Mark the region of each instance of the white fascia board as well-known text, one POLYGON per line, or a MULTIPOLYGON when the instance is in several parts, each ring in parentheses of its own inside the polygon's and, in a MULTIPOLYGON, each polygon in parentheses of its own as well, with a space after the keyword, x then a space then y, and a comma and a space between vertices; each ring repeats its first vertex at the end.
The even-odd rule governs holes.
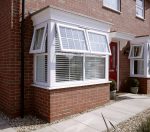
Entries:
POLYGON ((55 7, 51 7, 47 8, 39 12, 32 16, 33 24, 33 25, 37 25, 43 22, 50 20, 55 21, 61 23, 66 23, 79 26, 85 28, 90 29, 94 29, 105 32, 110 32, 110 29, 112 25, 111 23, 100 20, 84 15, 74 12, 70 11, 66 11, 66 10, 55 7))
POLYGON ((134 38, 131 42, 131 44, 143 44, 150 43, 150 36, 147 36, 143 37, 138 37, 134 38))
POLYGON ((110 39, 124 40, 126 40, 130 41, 134 39, 135 37, 135 35, 127 33, 121 32, 112 32, 108 35, 110 35, 110 39))

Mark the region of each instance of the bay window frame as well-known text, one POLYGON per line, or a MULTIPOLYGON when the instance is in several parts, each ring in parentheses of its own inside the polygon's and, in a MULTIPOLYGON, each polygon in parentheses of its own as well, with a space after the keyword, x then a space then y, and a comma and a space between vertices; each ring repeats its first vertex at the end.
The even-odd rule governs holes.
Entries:
POLYGON ((109 37, 107 36, 109 35, 103 32, 92 30, 87 30, 87 37, 88 41, 89 45, 88 43, 90 51, 92 54, 103 55, 111 55, 111 52, 109 44, 109 38, 108 40, 109 37), (100 52, 92 51, 89 37, 89 33, 93 33, 98 35, 102 35, 106 37, 107 44, 108 52, 100 52))
MULTIPOLYGON (((108 83, 109 81, 108 77, 109 75, 108 70, 109 72, 109 65, 108 67, 109 61, 109 54, 92 53, 89 46, 87 35, 87 30, 82 29, 83 32, 84 31, 88 51, 80 51, 80 52, 69 50, 69 52, 65 51, 62 50, 63 53, 56 53, 56 47, 55 49, 56 43, 55 44, 56 39, 55 37, 56 31, 58 34, 58 27, 56 26, 58 23, 55 21, 50 20, 46 22, 47 26, 47 47, 47 53, 42 53, 41 55, 47 55, 47 83, 37 82, 36 79, 36 56, 40 55, 39 53, 34 54, 34 83, 33 85, 41 88, 52 89, 66 88, 73 87, 90 85, 108 83), (105 78, 103 79, 85 79, 85 67, 83 66, 83 80, 79 81, 81 80, 66 82, 56 82, 56 54, 65 54, 68 53, 77 54, 77 56, 83 56, 83 65, 86 65, 85 64, 85 57, 88 56, 95 55, 93 56, 104 57, 105 59, 105 78)), ((108 36, 106 33, 100 32, 99 31, 95 33, 98 33, 106 35, 107 42, 109 42, 108 40, 108 36)), ((80 28, 73 26, 67 25, 67 27, 76 29, 80 29, 82 28, 80 28)), ((60 24, 61 25, 65 25, 66 27, 66 24, 60 24)), ((110 50, 109 44, 108 46, 109 50, 110 50)), ((89 30, 88 31, 92 31, 94 30, 89 30)), ((61 44, 60 45, 61 47, 61 44)))
POLYGON ((59 42, 60 42, 61 51, 63 52, 67 52, 82 53, 88 53, 89 51, 89 46, 87 40, 86 33, 85 29, 74 26, 64 24, 58 23, 56 23, 57 30, 59 42), (85 39, 86 47, 87 45, 87 50, 79 50, 73 49, 75 50, 71 49, 64 49, 63 46, 61 38, 60 27, 68 28, 77 30, 82 31, 83 31, 85 39))
POLYGON ((47 22, 40 24, 35 26, 34 29, 32 40, 30 49, 29 53, 38 54, 36 53, 41 53, 45 52, 45 46, 46 36, 47 32, 46 34, 47 30, 47 22), (40 28, 44 28, 44 30, 43 34, 40 48, 35 50, 34 48, 35 42, 36 37, 35 39, 36 36, 36 32, 38 29, 42 29, 40 28))

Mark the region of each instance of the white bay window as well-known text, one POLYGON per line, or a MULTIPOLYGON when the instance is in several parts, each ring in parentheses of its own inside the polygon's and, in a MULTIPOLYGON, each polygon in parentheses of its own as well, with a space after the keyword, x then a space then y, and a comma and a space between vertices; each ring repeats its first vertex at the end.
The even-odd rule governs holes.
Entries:
POLYGON ((72 84, 77 86, 79 85, 94 84, 94 82, 101 83, 108 82, 108 57, 110 54, 110 49, 108 41, 108 37, 106 33, 92 30, 88 30, 84 28, 55 23, 53 28, 55 28, 51 35, 49 28, 46 30, 47 27, 44 26, 38 30, 35 29, 31 46, 31 53, 34 53, 34 84, 39 85, 53 87, 71 86, 72 84), (54 44, 53 46, 55 47, 51 53, 50 49, 52 45, 48 45, 48 38, 53 34, 55 34, 53 39, 54 44), (49 84, 49 79, 54 81, 52 84, 49 84), (52 55, 53 57, 52 61, 49 61, 50 56, 52 59, 52 55), (47 74, 52 71, 53 75, 47 74), (35 46, 39 48, 34 49, 35 46), (36 51, 36 49, 39 50, 40 51, 36 51))

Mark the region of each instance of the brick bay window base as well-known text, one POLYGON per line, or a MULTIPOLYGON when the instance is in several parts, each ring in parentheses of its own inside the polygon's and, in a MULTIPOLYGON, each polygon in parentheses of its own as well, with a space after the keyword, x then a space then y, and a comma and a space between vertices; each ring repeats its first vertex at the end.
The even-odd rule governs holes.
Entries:
POLYGON ((94 85, 78 87, 73 88, 61 89, 53 90, 49 90, 33 87, 34 91, 34 112, 35 114, 43 119, 49 121, 47 122, 52 122, 66 117, 71 115, 86 111, 87 110, 100 106, 108 102, 109 100, 109 93, 110 85, 108 84, 97 84, 99 85, 94 85))

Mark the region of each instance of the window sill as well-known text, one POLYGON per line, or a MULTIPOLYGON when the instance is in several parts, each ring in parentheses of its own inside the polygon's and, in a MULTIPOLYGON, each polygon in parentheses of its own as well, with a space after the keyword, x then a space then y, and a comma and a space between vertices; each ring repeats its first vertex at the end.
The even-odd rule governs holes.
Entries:
POLYGON ((109 10, 118 14, 121 14, 122 12, 118 10, 116 10, 110 7, 103 5, 102 7, 105 9, 109 10))
POLYGON ((39 88, 40 88, 48 90, 64 89, 71 88, 81 87, 93 85, 103 84, 107 84, 112 82, 110 81, 105 81, 107 80, 103 81, 100 81, 100 83, 97 79, 97 81, 88 81, 85 83, 86 82, 82 83, 84 82, 80 83, 82 82, 78 83, 73 83, 69 85, 61 85, 65 83, 57 83, 57 85, 52 86, 52 87, 35 84, 32 84, 32 86, 39 88))
POLYGON ((136 15, 136 18, 140 20, 145 21, 145 18, 144 18, 140 16, 136 15))
POLYGON ((138 75, 130 75, 130 77, 143 78, 150 78, 150 76, 138 75))

